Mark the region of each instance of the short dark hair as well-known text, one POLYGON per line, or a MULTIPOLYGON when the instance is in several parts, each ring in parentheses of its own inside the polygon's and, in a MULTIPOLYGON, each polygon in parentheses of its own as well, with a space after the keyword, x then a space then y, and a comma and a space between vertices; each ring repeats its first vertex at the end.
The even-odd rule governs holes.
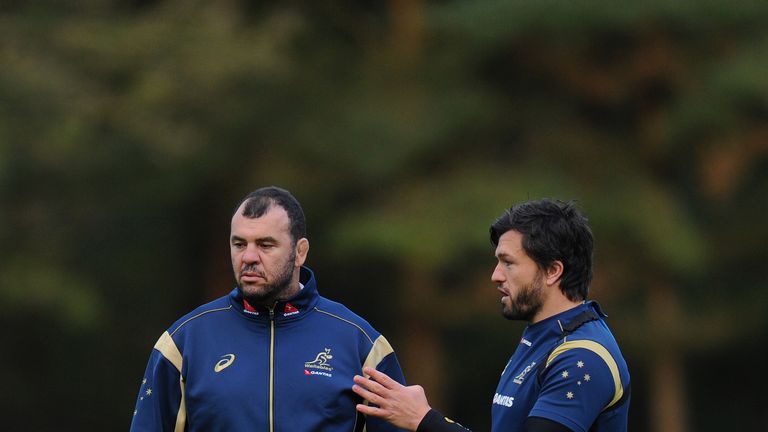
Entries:
POLYGON ((274 186, 270 186, 260 188, 251 192, 242 199, 235 208, 235 212, 239 209, 242 204, 247 203, 243 209, 242 215, 249 218, 258 218, 264 215, 272 206, 277 205, 281 207, 286 211, 290 221, 290 232, 294 246, 300 238, 306 237, 306 221, 304 213, 301 206, 297 200, 288 190, 274 186))
POLYGON ((546 269, 555 261, 562 261, 564 269, 560 282, 560 287, 565 296, 572 301, 586 300, 593 274, 592 267, 594 240, 587 218, 580 213, 573 202, 565 202, 547 199, 529 201, 514 205, 504 212, 490 227, 490 238, 493 245, 497 246, 500 237, 508 231, 513 230, 522 234, 522 245, 525 251, 537 264, 540 269, 546 269))

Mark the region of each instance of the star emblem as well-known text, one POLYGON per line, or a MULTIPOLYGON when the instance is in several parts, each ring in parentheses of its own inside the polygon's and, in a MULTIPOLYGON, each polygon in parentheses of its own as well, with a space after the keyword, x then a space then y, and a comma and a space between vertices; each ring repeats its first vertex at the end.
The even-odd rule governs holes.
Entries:
POLYGON ((574 396, 573 392, 567 392, 566 395, 567 399, 573 399, 574 397, 574 396))
POLYGON ((577 385, 581 386, 580 385, 583 383, 581 381, 577 381, 577 385))
POLYGON ((566 369, 566 371, 563 371, 561 375, 562 375, 563 378, 567 378, 569 377, 569 373, 566 369))
POLYGON ((589 381, 591 380, 591 376, 589 374, 585 374, 584 377, 584 381, 589 381))
POLYGON ((140 396, 140 400, 143 401, 144 399, 143 395, 141 398, 140 396))
POLYGON ((147 380, 146 378, 143 378, 142 383, 142 385, 146 384, 147 380))
POLYGON ((134 410, 133 415, 136 416, 137 414, 137 410, 134 410))
POLYGON ((151 396, 152 392, 152 389, 150 388, 148 389, 147 389, 145 393, 146 393, 147 396, 151 396))
POLYGON ((584 362, 582 361, 578 361, 577 363, 577 367, 579 368, 583 368, 584 366, 584 362))

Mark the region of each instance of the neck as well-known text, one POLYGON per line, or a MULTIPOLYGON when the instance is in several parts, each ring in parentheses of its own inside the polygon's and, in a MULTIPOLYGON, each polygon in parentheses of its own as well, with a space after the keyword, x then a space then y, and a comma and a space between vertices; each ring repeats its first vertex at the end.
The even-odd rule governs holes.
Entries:
POLYGON ((559 287, 555 287, 556 291, 546 299, 540 310, 531 321, 531 325, 571 309, 583 303, 583 301, 571 301, 560 291, 559 287))
POLYGON ((273 303, 279 301, 285 301, 294 297, 301 291, 300 286, 298 280, 294 281, 296 282, 292 281, 291 283, 283 292, 274 299, 273 303))

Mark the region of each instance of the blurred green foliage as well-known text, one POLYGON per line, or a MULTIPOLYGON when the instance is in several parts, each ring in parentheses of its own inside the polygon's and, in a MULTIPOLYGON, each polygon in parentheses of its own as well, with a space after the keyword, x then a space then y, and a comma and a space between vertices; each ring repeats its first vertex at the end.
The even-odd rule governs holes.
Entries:
POLYGON ((0 321, 3 325, 0 367, 8 396, 0 409, 7 430, 126 429, 150 347, 169 324, 196 305, 224 293, 232 286, 226 244, 230 211, 239 197, 259 186, 276 183, 292 190, 306 208, 312 245, 309 264, 317 272, 322 293, 348 304, 386 334, 403 360, 408 380, 422 383, 447 413, 478 430, 489 429, 488 407, 498 375, 516 343, 521 326, 500 319, 489 276, 494 265, 486 228, 503 209, 516 201, 545 196, 577 200, 590 218, 597 240, 594 297, 602 302, 633 370, 632 430, 764 430, 766 397, 758 374, 768 338, 765 258, 768 252, 768 45, 768 3, 757 1, 649 1, 636 3, 593 1, 278 2, 166 0, 83 1, 2 2, 0 11, 0 321), (419 351, 413 326, 431 343, 419 351))

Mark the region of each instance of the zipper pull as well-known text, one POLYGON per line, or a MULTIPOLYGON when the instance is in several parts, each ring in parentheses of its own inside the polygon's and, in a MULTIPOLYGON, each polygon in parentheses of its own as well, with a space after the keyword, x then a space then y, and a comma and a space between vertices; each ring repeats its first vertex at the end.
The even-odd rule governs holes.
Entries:
POLYGON ((275 315, 274 310, 276 306, 277 302, 270 307, 268 307, 269 312, 269 316, 270 320, 273 320, 275 315))

